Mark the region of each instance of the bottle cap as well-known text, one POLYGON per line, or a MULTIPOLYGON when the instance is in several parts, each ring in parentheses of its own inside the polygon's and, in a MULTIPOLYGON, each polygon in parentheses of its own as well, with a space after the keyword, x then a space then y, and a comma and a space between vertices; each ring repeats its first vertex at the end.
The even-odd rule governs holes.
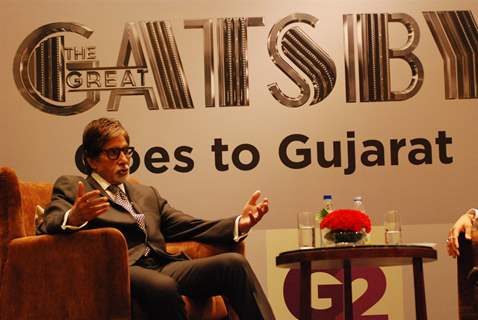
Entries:
POLYGON ((323 196, 324 201, 325 200, 332 200, 332 195, 327 195, 329 194, 323 196))
POLYGON ((353 201, 362 201, 362 199, 363 201, 362 196, 355 196, 353 199, 353 201))

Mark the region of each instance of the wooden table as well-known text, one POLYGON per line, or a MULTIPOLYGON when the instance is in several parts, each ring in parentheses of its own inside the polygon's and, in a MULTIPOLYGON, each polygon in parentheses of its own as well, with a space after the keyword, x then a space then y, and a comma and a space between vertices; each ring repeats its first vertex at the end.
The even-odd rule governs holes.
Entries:
POLYGON ((344 312, 345 320, 353 320, 352 298, 351 271, 351 266, 386 266, 413 265, 415 297, 416 320, 427 320, 425 292, 423 273, 423 262, 429 262, 437 259, 437 253, 435 249, 429 246, 411 245, 365 245, 361 246, 331 247, 297 250, 282 252, 276 258, 276 265, 280 267, 289 268, 300 268, 300 320, 311 320, 312 311, 311 304, 311 272, 312 268, 344 268, 344 283, 343 287, 344 307, 344 312))

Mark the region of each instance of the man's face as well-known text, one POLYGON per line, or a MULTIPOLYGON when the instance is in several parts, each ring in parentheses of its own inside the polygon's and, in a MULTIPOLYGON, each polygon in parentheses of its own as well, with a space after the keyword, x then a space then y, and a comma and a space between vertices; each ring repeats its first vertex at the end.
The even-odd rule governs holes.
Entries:
MULTIPOLYGON (((116 160, 109 159, 107 155, 104 151, 100 153, 97 159, 88 159, 91 168, 109 183, 117 185, 125 182, 129 174, 130 161, 130 157, 123 152, 120 152, 119 156, 116 160)), ((128 147, 128 143, 123 135, 110 139, 104 146, 102 150, 108 150, 114 148, 123 148, 128 147)))

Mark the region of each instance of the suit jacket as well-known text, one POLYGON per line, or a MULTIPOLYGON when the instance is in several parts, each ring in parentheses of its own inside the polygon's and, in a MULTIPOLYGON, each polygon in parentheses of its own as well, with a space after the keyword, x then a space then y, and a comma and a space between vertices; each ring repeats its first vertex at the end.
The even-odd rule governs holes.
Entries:
POLYGON ((54 183, 52 201, 45 210, 44 222, 38 229, 43 233, 59 233, 72 232, 74 231, 61 229, 65 213, 72 208, 78 192, 78 182, 82 181, 85 186, 85 192, 97 189, 108 198, 111 206, 109 210, 89 222, 84 228, 89 229, 107 227, 112 227, 118 229, 126 239, 128 247, 129 265, 134 264, 142 255, 147 244, 165 262, 188 259, 184 254, 174 255, 167 253, 165 249, 165 242, 193 240, 228 244, 233 243, 235 217, 218 220, 210 221, 195 218, 172 207, 165 199, 161 197, 156 189, 152 187, 138 184, 124 183, 126 193, 136 212, 144 214, 147 234, 142 231, 130 213, 111 199, 106 192, 90 175, 86 178, 75 176, 62 176, 54 183))

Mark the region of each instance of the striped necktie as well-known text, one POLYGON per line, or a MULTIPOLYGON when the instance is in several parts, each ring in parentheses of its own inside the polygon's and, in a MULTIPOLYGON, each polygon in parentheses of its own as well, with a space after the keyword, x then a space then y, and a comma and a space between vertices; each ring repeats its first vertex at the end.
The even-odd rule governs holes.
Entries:
MULTIPOLYGON (((145 219, 144 214, 136 212, 133 207, 131 203, 128 199, 125 193, 116 185, 111 185, 107 188, 113 195, 113 201, 117 204, 121 206, 129 212, 133 217, 138 225, 146 235, 145 219)), ((147 245, 144 255, 148 255, 150 249, 147 245)))

